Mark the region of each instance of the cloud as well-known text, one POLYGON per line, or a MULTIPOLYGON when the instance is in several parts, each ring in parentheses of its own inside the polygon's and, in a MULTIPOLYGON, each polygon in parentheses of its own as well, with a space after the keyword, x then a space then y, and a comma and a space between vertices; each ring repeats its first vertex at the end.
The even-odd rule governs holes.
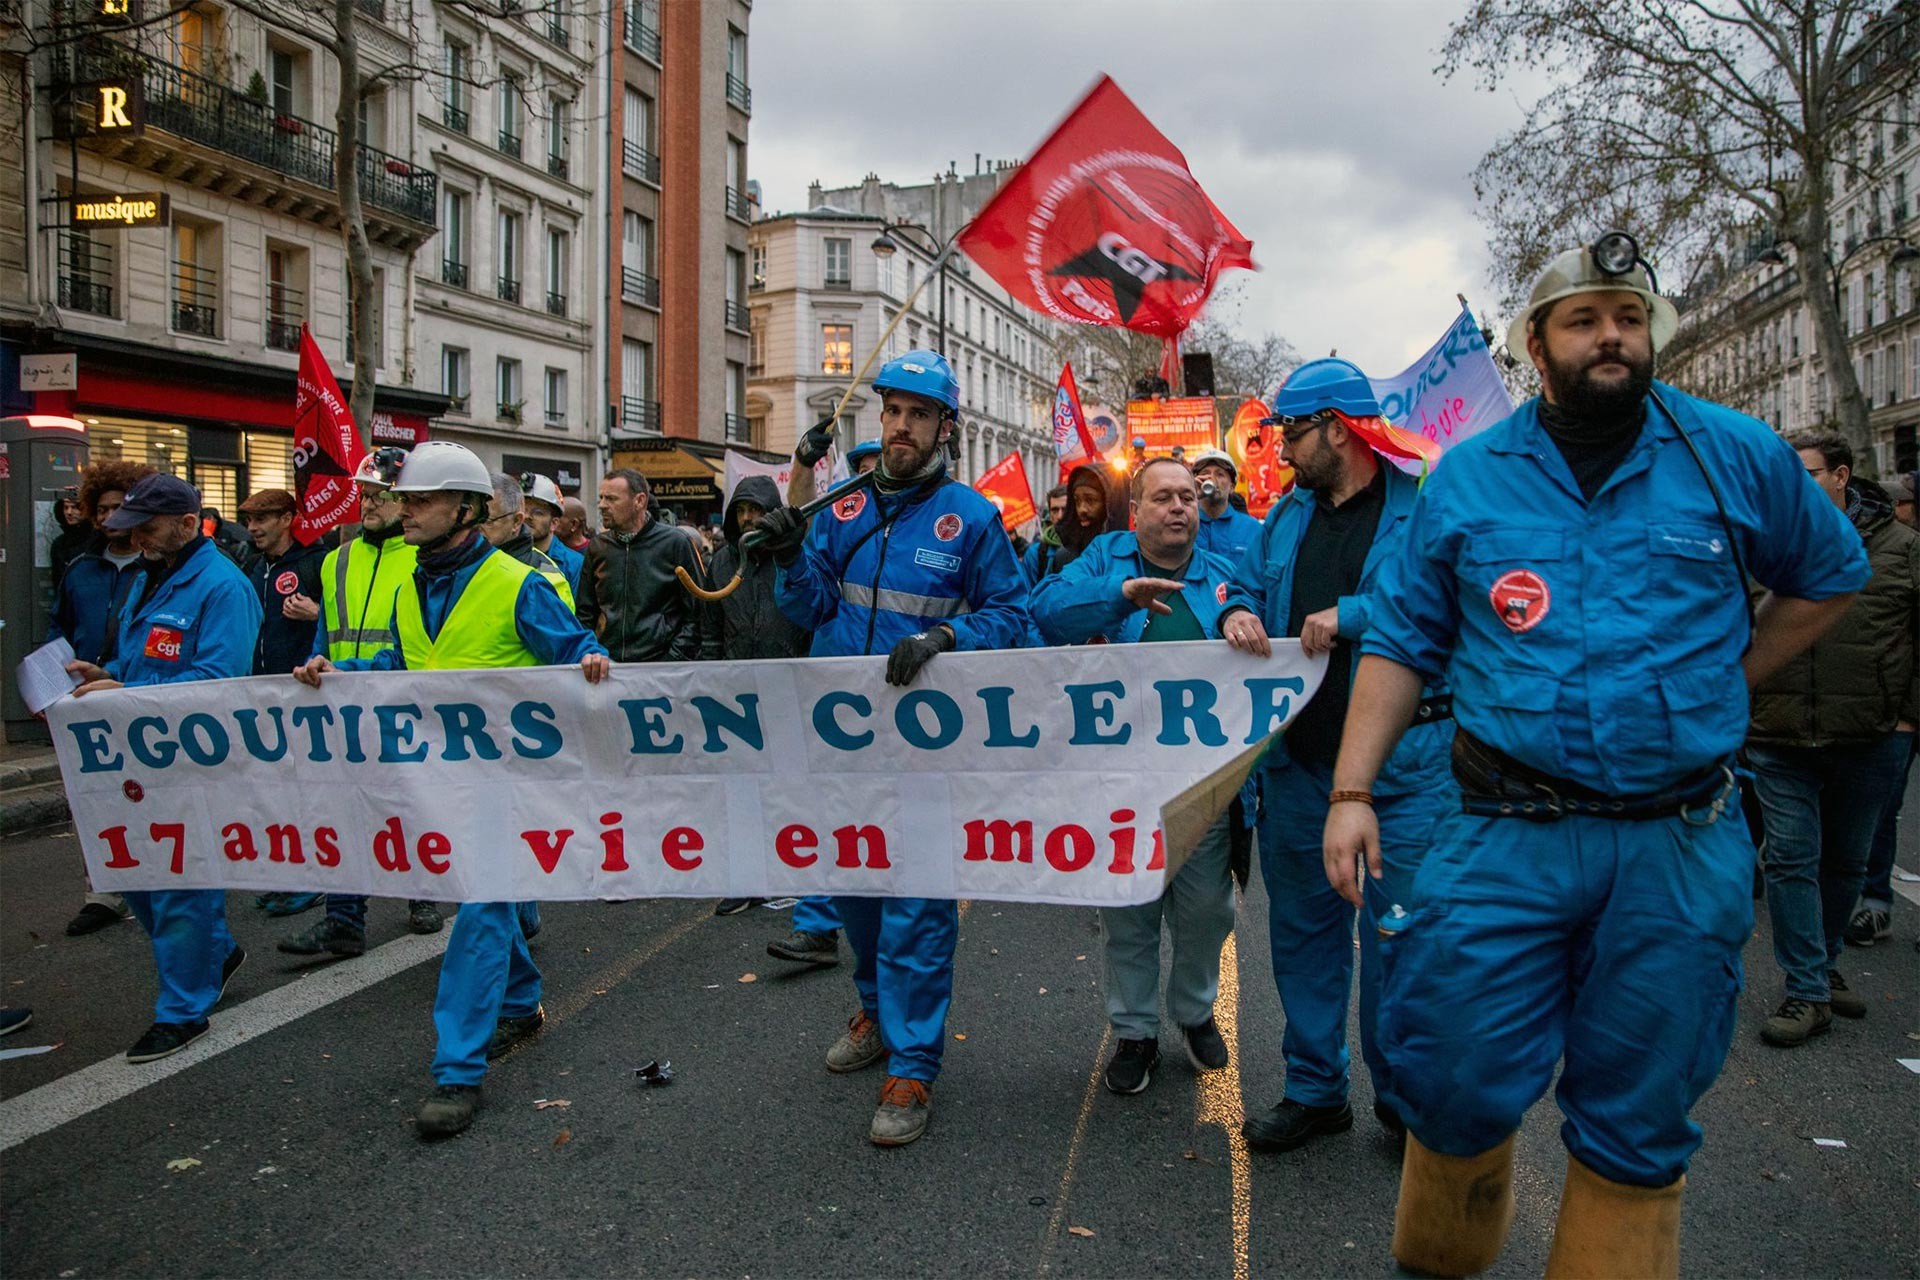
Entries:
POLYGON ((1024 157, 1100 73, 1109 72, 1183 152, 1216 202, 1253 241, 1262 272, 1245 276, 1226 305, 1242 332, 1280 332, 1307 355, 1336 348, 1376 373, 1394 373, 1429 346, 1457 312, 1456 292, 1483 306, 1489 299, 1484 234, 1475 219, 1469 173, 1494 139, 1521 119, 1513 99, 1432 74, 1456 6, 1439 0, 1094 3, 1077 0, 953 0, 940 4, 869 0, 787 0, 755 8, 751 33, 755 110, 749 140, 749 165, 770 210, 804 208, 808 182, 852 186, 870 171, 901 185, 926 181, 950 163, 971 173, 976 159, 1024 157))

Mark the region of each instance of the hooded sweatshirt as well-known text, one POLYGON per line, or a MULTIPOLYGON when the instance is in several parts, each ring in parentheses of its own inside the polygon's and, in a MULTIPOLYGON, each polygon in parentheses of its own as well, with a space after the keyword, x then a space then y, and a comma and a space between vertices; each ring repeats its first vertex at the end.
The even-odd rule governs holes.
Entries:
POLYGON ((1109 530, 1112 499, 1106 475, 1101 467, 1087 464, 1076 467, 1069 475, 1067 503, 1060 520, 1048 529, 1029 551, 1025 562, 1030 579, 1035 582, 1073 562, 1094 539, 1109 530), (1076 490, 1091 486, 1100 496, 1100 515, 1091 523, 1080 522, 1075 503, 1076 490))
POLYGON ((731 581, 737 571, 742 576, 739 588, 712 609, 704 625, 717 628, 720 638, 720 657, 730 660, 806 656, 811 646, 811 633, 795 625, 779 609, 773 597, 777 570, 765 550, 741 551, 740 505, 748 502, 768 513, 783 504, 772 478, 757 475, 743 478, 728 504, 723 521, 723 543, 712 556, 711 577, 716 587, 731 581))

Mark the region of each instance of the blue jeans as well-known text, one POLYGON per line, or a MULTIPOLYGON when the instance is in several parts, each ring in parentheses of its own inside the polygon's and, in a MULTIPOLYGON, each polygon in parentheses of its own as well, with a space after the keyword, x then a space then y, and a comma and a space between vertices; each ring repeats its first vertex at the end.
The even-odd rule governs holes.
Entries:
POLYGON ((1869 854, 1861 897, 1864 904, 1883 911, 1890 911, 1892 900, 1892 871, 1895 860, 1898 823, 1913 761, 1920 752, 1920 738, 1913 742, 1905 768, 1875 832, 1869 854))
POLYGON ((1766 885, 1776 961, 1785 976, 1785 994, 1818 1004, 1830 1001, 1827 974, 1841 953, 1846 925, 1865 881, 1869 850, 1883 814, 1903 780, 1912 749, 1912 734, 1895 732, 1872 742, 1814 748, 1749 745, 1747 755, 1762 808, 1767 838, 1766 885))
MULTIPOLYGON (((328 894, 325 900, 325 910, 328 919, 338 921, 356 930, 364 932, 368 899, 366 895, 350 895, 328 894)), ((419 904, 422 900, 409 900, 409 909, 419 904)))
POLYGON ((1124 1040, 1158 1038, 1161 937, 1163 918, 1172 941, 1172 963, 1165 996, 1169 1017, 1182 1028, 1202 1025, 1213 1017, 1219 982, 1221 948, 1234 926, 1233 884, 1229 863, 1231 817, 1222 817, 1205 835, 1158 900, 1133 906, 1101 908, 1100 917, 1105 937, 1103 982, 1107 1011, 1116 1036, 1124 1040))

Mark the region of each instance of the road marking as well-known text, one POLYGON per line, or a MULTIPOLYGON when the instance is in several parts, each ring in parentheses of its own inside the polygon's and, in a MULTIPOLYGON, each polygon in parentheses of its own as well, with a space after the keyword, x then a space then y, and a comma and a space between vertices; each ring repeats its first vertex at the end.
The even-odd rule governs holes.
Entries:
POLYGON ((1895 875, 1892 879, 1891 887, 1899 894, 1915 904, 1920 906, 1920 886, 1902 879, 1900 875, 1895 875))
POLYGON ((1217 1026, 1229 1049, 1230 1063, 1226 1070, 1204 1073, 1198 1078, 1197 1123, 1218 1125, 1224 1132, 1228 1146, 1231 1180, 1234 1280, 1248 1280, 1250 1273, 1250 1163, 1242 1127, 1245 1114, 1240 1075, 1241 1052, 1237 1037, 1238 971, 1236 938, 1230 934, 1221 951, 1219 993, 1215 1014, 1217 1026))
POLYGON ((1054 1200, 1054 1206, 1042 1239, 1036 1276, 1045 1276, 1049 1273, 1051 1254, 1056 1245, 1065 1214, 1092 1109, 1097 1098, 1104 1062, 1113 1035, 1110 1024, 1104 1031, 1096 1052, 1074 1128, 1065 1165, 1054 1200))
POLYGON ((631 978, 638 969, 699 926, 712 918, 711 909, 703 903, 697 912, 641 948, 597 974, 577 989, 575 993, 556 1002, 547 1009, 547 1023, 552 1024, 570 1017, 584 1009, 596 996, 631 978))
POLYGON ((211 1031, 187 1048, 159 1061, 134 1065, 117 1054, 0 1104, 0 1151, 5 1151, 128 1096, 442 954, 452 927, 430 936, 407 935, 376 948, 350 964, 330 965, 213 1017, 211 1031))

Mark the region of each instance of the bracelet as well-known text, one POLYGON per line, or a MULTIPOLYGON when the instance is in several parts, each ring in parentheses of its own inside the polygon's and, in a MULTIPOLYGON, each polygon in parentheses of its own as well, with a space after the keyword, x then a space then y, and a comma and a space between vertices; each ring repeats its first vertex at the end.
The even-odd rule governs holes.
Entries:
POLYGON ((1371 807, 1374 802, 1374 798, 1370 792, 1363 790, 1333 790, 1329 797, 1329 805, 1346 802, 1361 803, 1371 807))

